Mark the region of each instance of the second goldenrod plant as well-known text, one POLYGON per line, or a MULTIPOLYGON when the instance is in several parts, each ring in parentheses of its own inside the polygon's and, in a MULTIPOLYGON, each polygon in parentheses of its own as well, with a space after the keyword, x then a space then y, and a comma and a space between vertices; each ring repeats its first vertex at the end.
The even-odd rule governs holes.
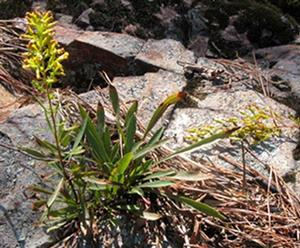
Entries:
POLYGON ((279 119, 279 116, 267 109, 259 107, 255 105, 249 105, 242 111, 240 111, 240 117, 234 116, 229 118, 219 119, 214 120, 214 123, 210 125, 204 125, 194 128, 188 130, 189 135, 185 137, 188 142, 195 142, 209 136, 225 130, 229 129, 238 128, 228 136, 232 141, 244 141, 251 145, 255 145, 267 140, 272 137, 277 136, 281 133, 281 129, 279 127, 276 123, 276 119, 279 119))

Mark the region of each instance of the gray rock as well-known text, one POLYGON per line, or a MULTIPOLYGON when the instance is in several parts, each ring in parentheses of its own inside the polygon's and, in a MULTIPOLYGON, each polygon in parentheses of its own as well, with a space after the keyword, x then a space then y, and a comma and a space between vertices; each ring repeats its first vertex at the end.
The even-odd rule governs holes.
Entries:
POLYGON ((66 50, 70 53, 70 58, 66 66, 73 68, 82 67, 82 64, 101 64, 101 68, 110 74, 119 75, 129 70, 131 61, 139 52, 144 44, 144 41, 138 38, 125 34, 105 32, 94 32, 88 31, 82 32, 61 26, 57 26, 56 29, 56 38, 62 45, 66 46, 66 50))
POLYGON ((84 32, 72 27, 72 28, 64 23, 59 23, 59 24, 55 26, 55 38, 62 46, 66 47, 76 40, 80 35, 84 33, 84 32))
POLYGON ((192 51, 186 50, 183 45, 179 42, 171 39, 164 39, 162 40, 148 40, 145 44, 142 49, 136 57, 136 62, 139 64, 144 64, 151 68, 159 68, 170 71, 182 74, 184 72, 182 67, 177 64, 177 61, 183 61, 189 63, 194 63, 196 59, 192 51))
MULTIPOLYGON (((39 247, 32 244, 38 244, 42 240, 47 242, 51 241, 49 236, 39 227, 33 224, 37 222, 40 213, 32 211, 32 204, 31 193, 28 187, 36 183, 42 183, 40 176, 48 171, 44 164, 35 161, 24 155, 4 147, 0 146, 0 224, 0 239, 1 247, 39 247)), ((13 147, 21 146, 34 147, 33 134, 43 138, 50 138, 43 114, 38 105, 29 105, 29 106, 16 110, 4 123, 0 125, 0 144, 13 147)))

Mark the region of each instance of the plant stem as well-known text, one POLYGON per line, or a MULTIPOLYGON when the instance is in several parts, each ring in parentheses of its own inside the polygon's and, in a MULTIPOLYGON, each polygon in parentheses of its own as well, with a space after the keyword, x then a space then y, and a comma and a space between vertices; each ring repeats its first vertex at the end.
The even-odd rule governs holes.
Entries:
POLYGON ((245 142, 241 141, 242 152, 242 156, 243 172, 243 191, 246 192, 246 169, 245 154, 245 150, 244 143, 245 142))
POLYGON ((46 91, 46 93, 49 106, 51 120, 53 125, 53 130, 56 146, 57 147, 59 160, 63 174, 65 178, 68 182, 69 183, 75 198, 75 201, 78 202, 78 198, 73 184, 69 176, 68 175, 66 170, 64 166, 64 162, 63 161, 61 148, 59 142, 57 131, 57 127, 54 113, 53 108, 52 102, 50 96, 49 88, 47 86, 46 91))

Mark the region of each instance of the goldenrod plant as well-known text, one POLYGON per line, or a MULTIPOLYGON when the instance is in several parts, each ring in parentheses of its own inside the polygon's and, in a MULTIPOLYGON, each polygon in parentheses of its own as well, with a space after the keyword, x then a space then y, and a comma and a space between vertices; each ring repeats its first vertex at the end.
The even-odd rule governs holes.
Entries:
POLYGON ((54 30, 55 22, 53 16, 51 12, 44 12, 34 11, 36 12, 27 13, 26 20, 28 24, 26 33, 22 37, 29 41, 28 46, 27 45, 28 51, 24 55, 25 59, 23 65, 24 68, 33 70, 35 73, 35 80, 32 81, 33 84, 39 91, 44 92, 51 88, 54 83, 58 82, 60 76, 64 75, 64 69, 61 63, 68 58, 68 53, 64 49, 59 46, 57 41, 54 38, 54 30))
POLYGON ((157 164, 183 153, 216 140, 227 137, 235 130, 227 129, 201 140, 190 146, 178 150, 164 158, 153 159, 152 153, 167 142, 163 137, 164 128, 159 128, 152 133, 154 127, 165 112, 167 108, 181 100, 185 94, 179 93, 169 96, 154 112, 142 136, 137 134, 137 117, 138 103, 134 102, 130 107, 125 115, 121 115, 119 98, 116 88, 109 83, 109 94, 116 121, 108 126, 106 122, 105 109, 99 102, 95 121, 83 107, 79 106, 81 119, 81 123, 72 126, 63 124, 56 115, 58 106, 53 103, 52 85, 65 73, 61 62, 69 56, 55 41, 53 28, 55 24, 51 13, 35 11, 26 15, 28 26, 27 32, 24 36, 28 41, 28 51, 25 55, 24 66, 34 71, 36 77, 33 84, 39 91, 46 94, 48 102, 48 108, 41 103, 50 127, 54 134, 55 144, 47 140, 35 139, 42 149, 23 148, 27 153, 37 159, 46 161, 55 172, 51 178, 55 182, 49 185, 50 189, 35 185, 33 189, 41 194, 41 198, 34 203, 35 208, 44 210, 41 221, 49 227, 48 231, 66 227, 72 225, 80 230, 83 236, 87 236, 91 243, 97 239, 93 234, 94 226, 98 221, 99 216, 116 216, 124 211, 149 220, 155 220, 161 217, 158 213, 152 212, 155 199, 163 197, 189 206, 208 215, 224 220, 225 218, 219 211, 207 205, 184 196, 172 191, 164 191, 165 188, 172 185, 179 180, 200 180, 191 174, 174 170, 159 170, 157 164))
POLYGON ((276 118, 278 121, 279 116, 266 108, 262 108, 253 104, 248 106, 244 110, 240 112, 240 117, 234 116, 229 118, 219 119, 214 120, 214 123, 210 125, 205 125, 198 127, 189 129, 188 132, 190 134, 185 137, 188 142, 195 142, 209 136, 228 129, 238 128, 227 137, 234 141, 244 141, 251 145, 256 145, 271 138, 271 137, 280 135, 281 129, 276 123, 276 118))
POLYGON ((188 142, 197 142, 208 136, 214 135, 219 132, 230 129, 232 130, 236 129, 235 131, 231 132, 228 136, 229 139, 234 142, 238 142, 241 146, 241 150, 243 165, 243 188, 245 192, 246 186, 246 175, 245 152, 245 143, 250 146, 258 144, 271 138, 272 137, 277 136, 281 133, 281 129, 276 122, 280 116, 266 108, 260 108, 254 104, 247 106, 244 110, 240 112, 240 117, 234 116, 229 118, 219 119, 214 120, 214 123, 210 125, 201 126, 197 128, 192 128, 188 130, 189 135, 185 137, 188 142))

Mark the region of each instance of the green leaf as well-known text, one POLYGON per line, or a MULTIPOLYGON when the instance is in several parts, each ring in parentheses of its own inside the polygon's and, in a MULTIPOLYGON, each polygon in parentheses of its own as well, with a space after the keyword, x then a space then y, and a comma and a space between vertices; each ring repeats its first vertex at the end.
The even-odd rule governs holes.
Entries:
POLYGON ((19 149, 23 151, 32 157, 39 160, 44 160, 46 161, 50 159, 46 159, 49 157, 48 156, 41 152, 30 148, 23 147, 19 147, 19 149))
POLYGON ((64 178, 61 178, 61 179, 56 187, 55 191, 53 193, 50 197, 48 201, 47 202, 47 207, 50 208, 51 208, 51 207, 57 198, 62 187, 64 182, 64 178))
POLYGON ((158 142, 162 137, 165 129, 163 128, 165 127, 162 127, 158 129, 153 135, 149 141, 148 144, 154 144, 158 142))
POLYGON ((126 132, 124 152, 127 153, 131 151, 133 147, 134 143, 135 139, 134 141, 136 130, 136 117, 134 113, 128 121, 126 128, 126 132))
POLYGON ((35 139, 39 146, 40 146, 49 150, 54 153, 57 152, 57 149, 56 145, 52 144, 49 142, 45 140, 42 140, 35 136, 34 137, 35 139))
POLYGON ((182 92, 179 92, 179 93, 172 95, 166 98, 158 107, 153 114, 149 122, 144 134, 144 139, 146 136, 152 129, 165 112, 170 105, 175 104, 184 98, 186 94, 182 92))
POLYGON ((80 131, 79 131, 77 136, 76 137, 72 150, 73 151, 77 150, 76 149, 80 143, 85 132, 86 127, 87 125, 88 119, 89 118, 85 117, 83 124, 80 129, 80 131))
POLYGON ((166 178, 171 179, 183 181, 200 181, 207 180, 212 178, 212 175, 205 174, 201 172, 195 172, 179 171, 180 172, 176 172, 175 175, 166 176, 168 177, 166 178))
POLYGON ((133 187, 129 192, 129 194, 137 194, 141 196, 144 196, 144 192, 141 188, 137 187, 133 187))
POLYGON ((85 131, 89 144, 90 142, 92 152, 96 159, 99 161, 106 162, 104 161, 109 162, 110 160, 110 158, 107 153, 104 145, 102 140, 100 139, 99 135, 95 126, 92 122, 90 118, 84 109, 80 107, 81 116, 85 119, 86 117, 87 119, 87 125, 85 131))
POLYGON ((156 180, 158 181, 149 182, 139 185, 139 187, 144 188, 157 188, 169 186, 174 184, 174 182, 168 181, 156 180))
POLYGON ((135 157, 134 155, 134 159, 137 159, 142 157, 151 152, 160 147, 169 141, 169 139, 166 139, 162 140, 154 144, 150 144, 150 145, 148 144, 143 147, 143 148, 136 152, 135 157))
POLYGON ((90 190, 97 191, 104 191, 108 189, 108 188, 112 186, 103 185, 99 185, 93 184, 94 185, 89 185, 86 187, 90 190))
POLYGON ((77 147, 74 149, 74 148, 69 152, 68 153, 69 158, 71 158, 73 156, 79 155, 85 152, 85 148, 84 150, 82 146, 79 146, 77 147))
POLYGON ((46 205, 47 202, 44 200, 37 200, 33 202, 33 210, 37 210, 46 205))
POLYGON ((162 216, 160 214, 151 212, 143 211, 143 213, 141 217, 147 220, 151 221, 155 221, 161 218, 162 216))
POLYGON ((114 163, 119 160, 120 156, 120 151, 119 149, 120 147, 118 143, 117 143, 113 145, 111 154, 112 162, 113 163, 114 163))
POLYGON ((109 94, 110 98, 113 108, 114 111, 116 115, 119 115, 120 107, 119 103, 119 99, 118 94, 116 88, 112 85, 110 83, 109 88, 109 94))
POLYGON ((219 211, 212 207, 204 203, 198 202, 190 198, 182 196, 179 196, 175 198, 180 202, 185 204, 197 210, 210 216, 212 216, 222 220, 224 220, 227 218, 219 212, 219 211))
POLYGON ((115 182, 119 182, 123 183, 125 175, 124 174, 129 165, 133 158, 133 154, 134 153, 130 152, 126 154, 116 163, 116 167, 113 170, 111 174, 110 179, 111 180, 115 182))
POLYGON ((153 173, 148 176, 147 175, 144 179, 143 177, 143 181, 147 181, 151 179, 157 179, 165 177, 171 177, 173 174, 173 177, 176 172, 172 170, 168 170, 166 171, 160 171, 153 173))
POLYGON ((109 129, 106 125, 104 128, 103 139, 104 146, 106 150, 107 154, 109 154, 109 155, 112 161, 112 143, 110 134, 109 129))
POLYGON ((129 109, 128 108, 127 114, 125 118, 125 126, 127 122, 128 122, 132 115, 137 113, 138 107, 138 102, 135 100, 129 109))
POLYGON ((53 191, 46 189, 36 185, 34 185, 30 187, 31 190, 39 193, 42 193, 50 195, 54 192, 53 191))
POLYGON ((139 166, 135 166, 135 168, 131 171, 130 176, 131 179, 132 177, 133 181, 135 177, 138 177, 143 175, 147 172, 148 172, 150 168, 154 161, 150 159, 145 162, 140 164, 139 166))
POLYGON ((101 138, 102 136, 104 131, 105 123, 105 112, 103 106, 99 100, 97 107, 97 130, 100 136, 101 138))
POLYGON ((66 221, 61 221, 57 223, 58 224, 53 225, 46 230, 47 233, 54 231, 61 228, 62 227, 68 222, 66 221))
POLYGON ((83 177, 83 180, 86 182, 92 183, 96 184, 100 186, 114 186, 117 185, 112 182, 105 179, 100 179, 93 177, 83 177))
POLYGON ((207 138, 205 138, 191 145, 180 149, 175 151, 175 152, 168 156, 164 158, 160 161, 157 163, 160 163, 172 158, 180 154, 190 151, 190 152, 200 147, 201 146, 208 144, 216 140, 221 139, 228 137, 231 133, 235 131, 240 128, 235 128, 230 130, 221 132, 213 135, 207 138))

